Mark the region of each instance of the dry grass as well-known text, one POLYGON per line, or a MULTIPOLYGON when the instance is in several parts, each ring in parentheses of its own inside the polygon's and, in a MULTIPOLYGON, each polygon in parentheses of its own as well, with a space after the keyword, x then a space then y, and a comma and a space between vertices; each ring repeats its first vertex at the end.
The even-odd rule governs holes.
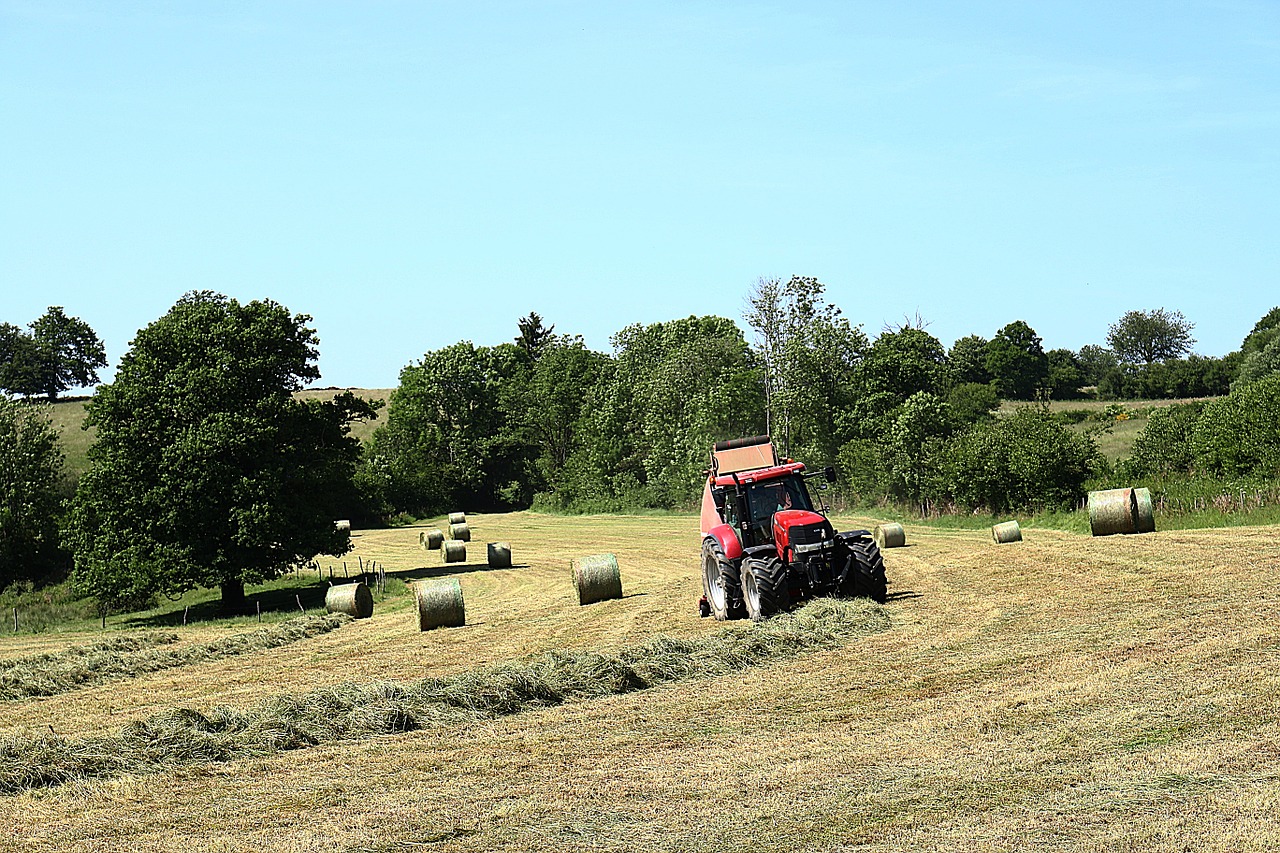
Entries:
MULTIPOLYGON (((1280 540, 1267 528, 1168 532, 1098 539, 1027 527, 1021 544, 996 547, 986 530, 930 530, 907 525, 908 547, 887 552, 892 629, 841 648, 718 676, 483 721, 135 777, 82 782, 0 798, 0 845, 16 851, 215 851, 778 850, 1266 849, 1280 846, 1273 818, 1280 791, 1280 636, 1275 626, 1280 540)), ((657 631, 697 639, 719 628, 693 614, 698 592, 696 518, 560 518, 524 514, 473 518, 478 536, 512 542, 521 562, 507 571, 469 562, 460 573, 472 626, 419 634, 411 596, 384 603, 372 619, 276 652, 245 656, 53 698, 15 704, 5 724, 87 735, 176 706, 249 708, 278 693, 297 693, 349 681, 440 677, 560 648, 614 650, 643 643, 657 631), (622 566, 625 599, 577 607, 564 542, 582 543, 582 554, 613 551, 622 566)), ((356 539, 363 554, 396 571, 424 576, 454 573, 417 547, 417 530, 366 532, 356 539)))

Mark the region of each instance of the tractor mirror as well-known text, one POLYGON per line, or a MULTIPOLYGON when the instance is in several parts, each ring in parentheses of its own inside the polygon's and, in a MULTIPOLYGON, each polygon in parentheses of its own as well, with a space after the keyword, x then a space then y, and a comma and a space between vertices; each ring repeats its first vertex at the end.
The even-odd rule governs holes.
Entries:
POLYGON ((834 483, 836 480, 836 472, 833 466, 827 466, 824 471, 825 478, 828 483, 834 483))

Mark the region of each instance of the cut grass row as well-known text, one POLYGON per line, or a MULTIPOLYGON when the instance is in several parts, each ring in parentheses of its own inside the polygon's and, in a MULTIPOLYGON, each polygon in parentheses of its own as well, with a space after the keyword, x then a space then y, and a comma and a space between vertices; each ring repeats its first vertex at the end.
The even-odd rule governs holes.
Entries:
POLYGON ((0 661, 0 701, 52 696, 100 683, 134 677, 143 674, 278 648, 337 629, 351 620, 342 613, 299 617, 276 625, 211 641, 170 648, 158 648, 176 643, 180 637, 175 633, 154 632, 119 636, 88 646, 73 646, 59 651, 0 661))
POLYGON ((296 696, 280 696, 245 712, 221 707, 206 715, 183 707, 129 725, 114 736, 74 738, 42 733, 13 734, 0 743, 0 792, 9 793, 81 779, 169 769, 196 763, 236 760, 340 740, 360 739, 434 726, 473 723, 536 708, 637 691, 688 679, 719 676, 751 666, 773 664, 812 650, 833 648, 890 627, 884 608, 866 601, 817 600, 796 612, 744 628, 727 628, 701 639, 679 639, 664 635, 614 653, 556 651, 526 663, 514 663, 406 685, 385 682, 372 685, 345 683, 296 696))

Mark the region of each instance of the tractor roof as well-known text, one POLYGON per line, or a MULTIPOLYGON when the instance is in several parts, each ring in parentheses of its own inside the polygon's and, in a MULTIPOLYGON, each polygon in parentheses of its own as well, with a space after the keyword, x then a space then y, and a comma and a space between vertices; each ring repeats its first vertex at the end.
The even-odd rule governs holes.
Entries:
MULTIPOLYGON (((740 472, 736 472, 737 482, 744 485, 778 479, 802 472, 806 469, 803 463, 789 461, 782 464, 740 472)), ((718 487, 731 487, 735 485, 734 476, 730 475, 715 476, 713 483, 718 487)))

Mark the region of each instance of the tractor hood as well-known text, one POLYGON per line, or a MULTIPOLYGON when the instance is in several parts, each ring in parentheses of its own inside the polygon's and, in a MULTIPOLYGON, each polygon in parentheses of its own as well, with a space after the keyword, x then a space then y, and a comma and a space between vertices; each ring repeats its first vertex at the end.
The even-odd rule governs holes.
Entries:
POLYGON ((804 510, 780 510, 773 515, 773 535, 780 557, 786 554, 789 548, 794 545, 816 545, 834 540, 834 530, 829 520, 819 514, 804 510))

